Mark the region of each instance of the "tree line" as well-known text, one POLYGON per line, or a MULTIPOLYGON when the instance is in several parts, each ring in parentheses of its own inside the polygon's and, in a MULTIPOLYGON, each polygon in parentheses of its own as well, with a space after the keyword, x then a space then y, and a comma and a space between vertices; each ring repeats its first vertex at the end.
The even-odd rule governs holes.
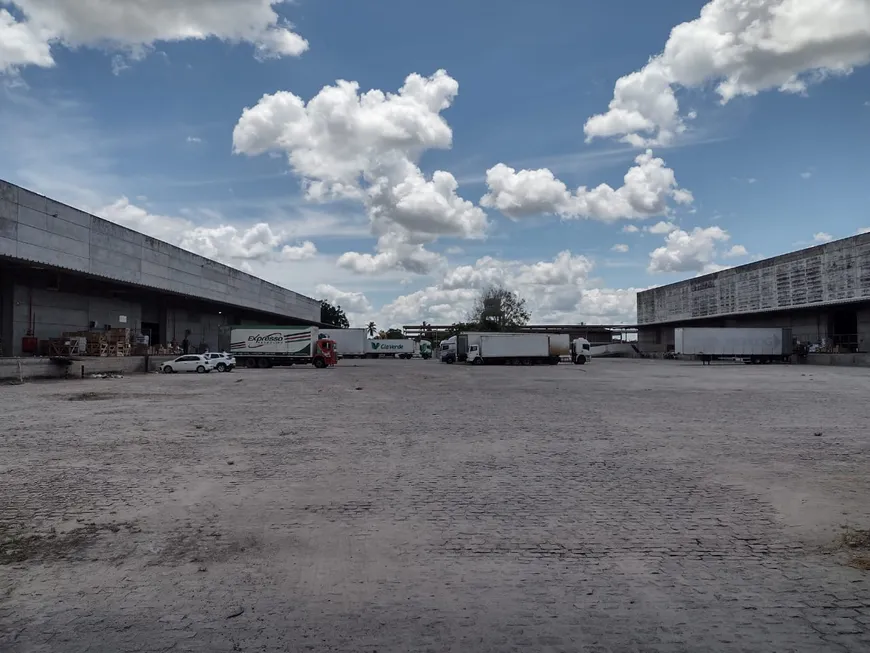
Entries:
MULTIPOLYGON (((526 300, 517 293, 498 285, 492 285, 480 291, 465 321, 452 324, 449 335, 454 335, 464 331, 511 331, 528 324, 531 316, 526 306, 526 300)), ((349 320, 340 305, 333 305, 326 300, 321 300, 321 322, 340 328, 350 328, 349 320)), ((373 320, 366 327, 369 337, 378 337, 382 339, 400 339, 405 336, 400 329, 392 328, 380 331, 373 320)), ((426 321, 422 323, 425 338, 433 339, 434 333, 425 333, 426 321)))

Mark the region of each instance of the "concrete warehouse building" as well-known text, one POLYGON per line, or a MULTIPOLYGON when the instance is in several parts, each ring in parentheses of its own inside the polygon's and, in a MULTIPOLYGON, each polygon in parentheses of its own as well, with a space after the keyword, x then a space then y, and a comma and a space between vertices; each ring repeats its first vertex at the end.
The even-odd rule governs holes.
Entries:
POLYGON ((732 327, 791 327, 794 339, 817 346, 819 350, 832 353, 861 353, 870 351, 870 234, 864 234, 641 292, 637 296, 637 317, 640 349, 651 352, 672 350, 674 346, 674 328, 683 326, 732 327))
POLYGON ((21 348, 30 331, 40 341, 59 337, 65 332, 122 328, 150 336, 150 345, 163 345, 188 338, 193 351, 217 347, 220 326, 253 324, 320 325, 320 302, 302 295, 0 180, 0 356, 30 355, 21 348))

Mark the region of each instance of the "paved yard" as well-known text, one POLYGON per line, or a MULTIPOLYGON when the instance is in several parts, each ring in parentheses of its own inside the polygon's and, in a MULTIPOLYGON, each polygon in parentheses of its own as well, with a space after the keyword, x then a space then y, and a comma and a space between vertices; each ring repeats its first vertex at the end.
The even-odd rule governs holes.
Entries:
POLYGON ((712 366, 667 362, 600 360, 586 367, 472 368, 419 361, 367 361, 331 369, 244 370, 225 375, 149 376, 0 387, 0 650, 7 651, 449 651, 867 651, 870 647, 870 572, 860 570, 862 549, 831 551, 844 526, 870 529, 870 376, 863 370, 789 366, 712 366))

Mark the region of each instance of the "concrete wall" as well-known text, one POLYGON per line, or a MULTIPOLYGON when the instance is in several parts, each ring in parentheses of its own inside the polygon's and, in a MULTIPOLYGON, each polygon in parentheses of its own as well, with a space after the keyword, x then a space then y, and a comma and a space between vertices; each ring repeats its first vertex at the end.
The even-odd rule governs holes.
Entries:
POLYGON ((166 291, 287 317, 311 321, 320 321, 320 304, 315 300, 81 211, 0 180, 0 255, 166 291))
POLYGON ((81 379, 83 375, 88 379, 92 374, 111 373, 128 375, 135 374, 145 374, 147 366, 149 372, 157 372, 161 363, 174 358, 174 356, 152 357, 131 356, 131 357, 91 357, 78 361, 74 361, 70 366, 56 364, 45 358, 10 358, 0 359, 0 383, 59 378, 81 379))
MULTIPOLYGON (((674 329, 681 326, 694 327, 791 328, 793 337, 803 342, 819 343, 830 336, 829 329, 829 312, 825 309, 817 311, 809 311, 770 313, 760 313, 745 315, 733 315, 712 319, 671 324, 639 326, 638 342, 642 351, 653 353, 672 350, 675 342, 674 329)), ((866 352, 870 345, 870 309, 858 314, 866 316, 866 341, 859 333, 859 349, 866 352)), ((859 328, 861 324, 859 316, 859 328)))
POLYGON ((638 325, 646 325, 770 311, 866 301, 870 306, 870 234, 864 234, 743 266, 638 293, 637 298, 638 325))
POLYGON ((16 284, 13 288, 12 329, 11 350, 3 353, 7 355, 20 353, 20 341, 27 333, 31 302, 33 316, 35 324, 34 335, 41 340, 60 337, 63 332, 84 330, 89 329, 91 321, 96 322, 98 330, 107 324, 113 327, 123 327, 139 330, 141 326, 141 307, 137 302, 50 290, 43 288, 31 288, 16 284), (128 318, 126 324, 120 321, 121 316, 128 318))
POLYGON ((205 345, 212 351, 217 350, 219 328, 227 323, 226 316, 210 313, 197 313, 180 309, 172 309, 167 312, 166 332, 168 341, 174 340, 180 344, 184 338, 186 329, 191 332, 187 337, 192 348, 199 350, 205 345))

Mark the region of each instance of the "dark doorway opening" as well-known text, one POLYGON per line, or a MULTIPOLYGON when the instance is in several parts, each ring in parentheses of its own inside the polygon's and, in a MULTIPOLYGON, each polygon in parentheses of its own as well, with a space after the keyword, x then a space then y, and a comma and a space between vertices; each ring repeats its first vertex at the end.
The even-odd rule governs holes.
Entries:
POLYGON ((848 352, 856 352, 858 348, 858 318, 856 310, 836 310, 831 313, 829 321, 829 331, 833 345, 839 347, 841 351, 848 352))
POLYGON ((160 345, 162 344, 160 331, 158 323, 146 322, 141 322, 141 328, 142 334, 149 336, 149 345, 154 346, 160 345))

